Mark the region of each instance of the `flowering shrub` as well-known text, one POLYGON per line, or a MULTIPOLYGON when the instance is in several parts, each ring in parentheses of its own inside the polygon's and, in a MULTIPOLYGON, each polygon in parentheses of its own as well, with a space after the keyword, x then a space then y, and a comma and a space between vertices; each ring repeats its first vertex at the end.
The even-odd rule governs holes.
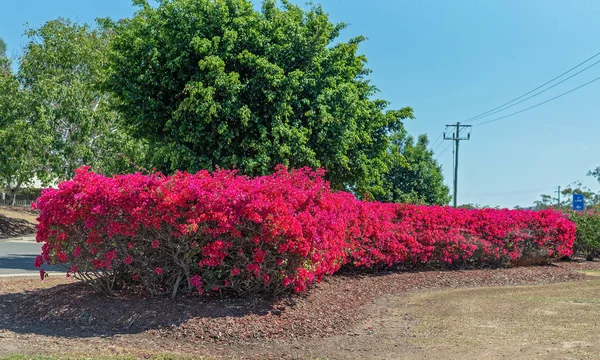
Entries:
POLYGON ((335 272, 346 263, 361 267, 388 266, 401 263, 453 263, 460 261, 479 263, 505 263, 533 252, 543 252, 545 257, 570 255, 575 233, 574 224, 561 214, 551 211, 471 210, 359 201, 349 193, 330 191, 329 184, 322 178, 323 172, 306 169, 291 171, 280 166, 274 174, 251 179, 229 171, 178 173, 172 176, 135 174, 106 177, 82 168, 77 170, 74 179, 60 184, 58 189, 45 189, 37 204, 40 210, 37 241, 43 243, 42 253, 36 260, 36 266, 46 263, 68 265, 68 275, 75 275, 101 291, 108 292, 124 284, 139 283, 151 294, 175 294, 181 290, 203 293, 227 292, 242 293, 276 293, 291 288, 300 293, 309 284, 335 272))

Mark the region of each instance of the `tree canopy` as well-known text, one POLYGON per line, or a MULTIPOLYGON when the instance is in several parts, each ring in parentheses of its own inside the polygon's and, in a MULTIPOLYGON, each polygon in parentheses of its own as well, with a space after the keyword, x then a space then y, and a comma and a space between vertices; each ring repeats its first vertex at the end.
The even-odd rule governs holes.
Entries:
POLYGON ((109 33, 101 29, 92 30, 86 25, 77 24, 65 19, 59 19, 48 22, 39 28, 27 31, 30 40, 20 61, 18 78, 29 99, 30 118, 37 131, 48 136, 48 146, 43 154, 45 175, 53 179, 71 178, 75 169, 83 165, 90 165, 97 171, 111 173, 129 169, 128 160, 137 150, 138 144, 131 140, 121 126, 119 113, 112 109, 113 98, 101 86, 105 75, 109 38, 109 33))
POLYGON ((19 61, 19 70, 17 74, 12 73, 9 58, 0 57, 0 150, 0 187, 14 196, 23 186, 31 185, 36 178, 46 185, 61 179, 70 178, 77 167, 90 164, 94 170, 105 173, 111 173, 131 170, 135 159, 142 156, 144 145, 130 137, 121 123, 119 113, 112 109, 113 98, 101 86, 104 75, 109 34, 102 29, 92 30, 86 25, 80 25, 64 19, 56 19, 27 32, 29 40, 19 61))
POLYGON ((5 57, 6 55, 6 48, 7 50, 6 44, 2 38, 0 38, 0 57, 5 57))
POLYGON ((441 167, 433 157, 433 152, 428 149, 428 140, 426 135, 420 135, 416 141, 412 136, 407 136, 403 133, 397 133, 392 138, 388 155, 388 164, 389 170, 384 176, 384 192, 382 196, 376 196, 379 200, 391 202, 405 202, 445 205, 450 201, 451 197, 448 186, 445 186, 441 167))
POLYGON ((320 6, 313 6, 307 12, 285 0, 280 7, 272 0, 266 0, 257 12, 249 0, 160 0, 157 7, 151 7, 146 1, 138 0, 139 9, 133 17, 111 25, 115 34, 110 55, 110 75, 105 85, 119 98, 118 108, 132 128, 134 135, 150 142, 150 156, 154 165, 165 171, 228 168, 235 167, 248 176, 269 173, 280 163, 296 168, 305 166, 326 168, 333 188, 384 194, 383 179, 387 169, 386 153, 390 144, 390 134, 403 129, 402 120, 414 116, 410 107, 389 111, 387 101, 375 99, 377 88, 368 80, 367 58, 357 52, 364 37, 353 38, 345 42, 336 40, 346 24, 334 24, 320 6))

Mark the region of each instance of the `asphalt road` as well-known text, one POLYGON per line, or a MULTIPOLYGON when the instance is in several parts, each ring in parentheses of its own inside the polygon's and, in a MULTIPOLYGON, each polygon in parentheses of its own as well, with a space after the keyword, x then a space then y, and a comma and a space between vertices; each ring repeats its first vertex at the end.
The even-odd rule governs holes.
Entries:
MULTIPOLYGON (((16 240, 4 240, 0 241, 0 276, 34 275, 39 275, 39 269, 34 267, 34 262, 36 258, 41 252, 41 244, 31 240, 14 239, 16 240)), ((47 271, 62 271, 59 269, 50 267, 44 264, 41 268, 47 271)))

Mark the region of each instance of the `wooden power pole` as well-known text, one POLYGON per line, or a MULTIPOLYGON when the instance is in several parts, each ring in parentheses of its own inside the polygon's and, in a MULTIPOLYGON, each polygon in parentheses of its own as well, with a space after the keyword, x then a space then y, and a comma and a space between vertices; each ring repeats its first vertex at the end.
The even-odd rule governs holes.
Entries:
POLYGON ((456 124, 446 125, 446 130, 443 134, 444 140, 451 140, 455 142, 454 147, 455 145, 454 157, 455 155, 454 164, 453 194, 453 205, 456 209, 457 205, 457 194, 458 172, 459 145, 460 140, 470 140, 470 130, 473 125, 461 125, 459 121, 456 124), (450 127, 452 130, 451 135, 447 136, 446 132, 450 127))

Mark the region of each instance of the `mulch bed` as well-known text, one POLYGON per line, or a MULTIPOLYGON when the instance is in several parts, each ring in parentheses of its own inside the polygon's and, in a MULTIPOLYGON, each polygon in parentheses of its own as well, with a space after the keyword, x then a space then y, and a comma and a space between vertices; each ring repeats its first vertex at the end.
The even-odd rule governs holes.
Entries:
POLYGON ((588 277, 576 270, 600 269, 600 262, 571 261, 542 266, 490 269, 442 271, 389 272, 372 274, 350 273, 332 276, 313 287, 304 295, 294 295, 273 300, 216 299, 208 300, 192 296, 183 296, 174 301, 164 298, 145 299, 133 296, 131 292, 122 292, 113 297, 99 296, 80 283, 65 284, 35 291, 2 293, 2 282, 0 279, 0 328, 21 333, 51 334, 57 336, 75 337, 108 336, 119 334, 147 332, 158 338, 183 340, 194 343, 245 343, 266 340, 286 341, 301 338, 311 338, 348 333, 356 323, 369 317, 365 307, 381 296, 434 289, 469 287, 540 284, 582 280, 588 277))
POLYGON ((0 239, 29 235, 35 234, 36 230, 35 225, 31 223, 26 220, 22 219, 11 218, 0 214, 0 239))
MULTIPOLYGON (((0 214, 0 239, 36 234, 35 224, 34 224, 24 219, 14 218, 0 214)), ((0 209, 12 212, 21 213, 31 215, 39 215, 39 212, 26 207, 10 206, 2 206, 0 209)))

